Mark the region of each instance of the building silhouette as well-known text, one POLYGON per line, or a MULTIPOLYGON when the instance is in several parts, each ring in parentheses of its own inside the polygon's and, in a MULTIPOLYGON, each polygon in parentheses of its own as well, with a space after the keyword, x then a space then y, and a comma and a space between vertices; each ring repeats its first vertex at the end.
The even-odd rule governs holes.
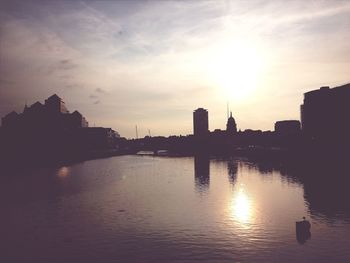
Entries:
POLYGON ((18 122, 19 118, 19 114, 17 112, 13 111, 12 111, 2 118, 2 127, 12 127, 16 126, 16 125, 18 122))
POLYGON ((298 120, 285 120, 281 121, 277 121, 275 124, 275 133, 277 133, 279 135, 296 135, 300 133, 301 132, 301 128, 300 123, 298 120))
POLYGON ((194 136, 203 136, 208 135, 209 131, 208 126, 208 112, 206 109, 202 108, 197 108, 193 113, 193 124, 194 136))
POLYGON ((65 114, 69 113, 69 112, 66 107, 64 102, 60 97, 55 94, 46 99, 45 101, 45 105, 48 111, 49 111, 54 114, 65 114))
POLYGON ((80 142, 81 144, 81 148, 82 148, 89 151, 92 150, 102 150, 104 149, 117 148, 116 139, 120 137, 120 135, 112 129, 111 128, 97 127, 88 127, 90 128, 86 128, 76 129, 77 133, 76 140, 80 142))
POLYGON ((226 130, 227 134, 236 134, 237 132, 237 126, 235 120, 232 116, 232 112, 230 112, 230 116, 227 121, 226 130))
POLYGON ((119 148, 120 135, 110 128, 98 127, 88 127, 88 123, 83 115, 77 111, 70 113, 65 105, 64 101, 55 94, 45 100, 44 105, 40 102, 36 102, 30 106, 25 105, 22 113, 11 112, 2 118, 2 125, 0 131, 0 162, 9 165, 19 162, 29 165, 37 165, 67 162, 114 154, 119 148))
POLYGON ((304 93, 304 98, 303 105, 301 105, 301 118, 302 130, 305 135, 310 138, 320 140, 327 140, 333 138, 348 138, 350 131, 350 83, 348 84, 333 88, 325 87, 304 93))
POLYGON ((13 111, 2 118, 2 127, 5 129, 35 129, 39 128, 58 129, 64 129, 79 128, 88 127, 88 123, 84 116, 77 111, 70 113, 66 107, 64 101, 58 96, 55 94, 45 100, 45 104, 39 103, 41 102, 36 102, 30 106, 25 105, 23 112, 19 114, 13 111))

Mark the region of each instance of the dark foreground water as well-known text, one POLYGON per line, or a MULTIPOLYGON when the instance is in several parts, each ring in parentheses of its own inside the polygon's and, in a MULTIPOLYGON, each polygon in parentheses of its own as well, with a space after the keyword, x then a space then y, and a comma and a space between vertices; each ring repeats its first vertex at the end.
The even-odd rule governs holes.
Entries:
POLYGON ((295 169, 279 168, 266 164, 234 159, 224 160, 209 160, 205 158, 157 158, 146 156, 123 156, 90 161, 58 169, 45 169, 33 172, 12 174, 3 171, 0 180, 1 215, 0 220, 0 262, 191 262, 195 261, 206 262, 350 262, 350 212, 349 185, 347 180, 338 180, 339 174, 348 172, 331 167, 327 169, 295 169), (306 240, 296 240, 295 223, 305 215, 312 223, 311 238, 306 240), (327 176, 324 180, 316 179, 327 176))

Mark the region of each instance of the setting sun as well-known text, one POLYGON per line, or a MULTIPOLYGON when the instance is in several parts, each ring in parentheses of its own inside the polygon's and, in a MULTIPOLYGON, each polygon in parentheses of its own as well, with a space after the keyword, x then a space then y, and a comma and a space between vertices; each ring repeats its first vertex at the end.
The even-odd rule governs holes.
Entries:
POLYGON ((243 99, 252 94, 256 89, 262 74, 263 66, 263 61, 262 56, 255 47, 242 41, 240 42, 234 42, 221 46, 213 52, 209 66, 209 74, 214 83, 228 100, 233 100, 235 101, 243 99))

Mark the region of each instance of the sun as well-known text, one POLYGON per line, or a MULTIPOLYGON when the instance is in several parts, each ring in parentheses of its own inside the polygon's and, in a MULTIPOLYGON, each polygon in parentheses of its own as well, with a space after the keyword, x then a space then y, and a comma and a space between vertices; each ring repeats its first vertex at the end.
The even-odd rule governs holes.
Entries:
POLYGON ((253 46, 247 43, 237 41, 230 44, 222 45, 215 49, 211 54, 208 69, 208 73, 213 82, 213 83, 227 100, 232 100, 237 101, 245 99, 253 93, 257 88, 262 75, 263 65, 263 59, 261 53, 253 46))

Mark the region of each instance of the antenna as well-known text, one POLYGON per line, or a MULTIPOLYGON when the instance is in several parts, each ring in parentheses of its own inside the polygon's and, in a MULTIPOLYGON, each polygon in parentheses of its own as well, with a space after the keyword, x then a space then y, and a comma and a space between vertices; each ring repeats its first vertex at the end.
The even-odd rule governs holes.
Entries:
POLYGON ((136 124, 136 139, 138 139, 138 129, 136 124))
POLYGON ((227 120, 229 117, 229 101, 227 101, 227 120))
POLYGON ((25 100, 25 104, 23 112, 28 108, 27 105, 27 100, 25 100))

